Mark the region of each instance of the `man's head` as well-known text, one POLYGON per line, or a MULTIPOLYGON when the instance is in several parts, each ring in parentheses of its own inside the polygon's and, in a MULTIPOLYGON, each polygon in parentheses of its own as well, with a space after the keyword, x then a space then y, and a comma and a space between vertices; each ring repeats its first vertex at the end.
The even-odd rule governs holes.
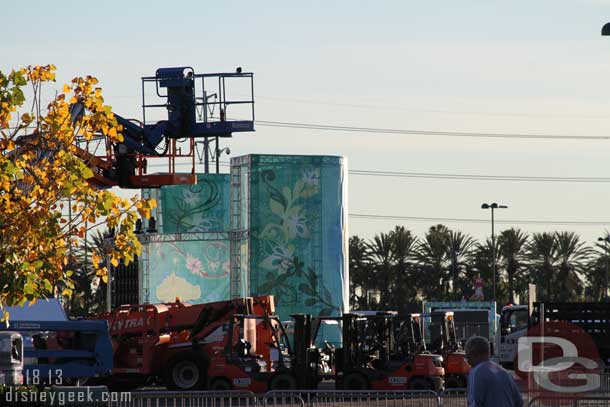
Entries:
POLYGON ((480 363, 488 360, 490 356, 490 349, 488 340, 486 338, 478 336, 474 336, 469 339, 466 343, 465 347, 465 351, 466 361, 473 367, 480 363))

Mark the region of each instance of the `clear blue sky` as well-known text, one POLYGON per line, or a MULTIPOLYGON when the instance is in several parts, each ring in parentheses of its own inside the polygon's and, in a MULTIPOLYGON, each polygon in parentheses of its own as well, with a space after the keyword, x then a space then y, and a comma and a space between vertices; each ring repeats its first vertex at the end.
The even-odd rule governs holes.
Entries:
MULTIPOLYGON (((96 2, 60 1, 8 2, 2 6, 3 22, 0 28, 0 69, 40 63, 58 65, 60 83, 80 73, 99 76, 108 103, 123 116, 140 117, 140 76, 153 74, 157 67, 191 65, 199 72, 232 71, 237 65, 255 73, 257 119, 407 129, 573 135, 610 135, 610 38, 600 37, 601 26, 610 19, 610 0, 454 1, 259 1, 177 2, 105 0, 96 2)), ((507 175, 610 177, 610 141, 541 141, 343 133, 259 127, 256 133, 238 135, 230 144, 233 156, 247 153, 336 154, 347 156, 352 169, 440 173, 507 175)), ((585 184, 377 178, 352 175, 349 181, 349 212, 444 218, 487 218, 489 214, 479 209, 481 202, 494 200, 511 206, 497 218, 528 220, 610 221, 610 183, 585 184)), ((406 222, 351 219, 350 233, 369 237, 400 222, 421 236, 432 222, 406 222)), ((606 226, 523 226, 528 231, 565 229, 578 231, 588 242, 602 234, 606 226)), ((489 224, 445 223, 481 238, 489 234, 489 224)))

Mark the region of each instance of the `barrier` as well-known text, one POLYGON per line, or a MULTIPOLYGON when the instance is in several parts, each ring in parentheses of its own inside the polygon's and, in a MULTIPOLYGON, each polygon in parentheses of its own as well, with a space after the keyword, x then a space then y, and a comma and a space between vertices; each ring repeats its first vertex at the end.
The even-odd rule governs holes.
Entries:
POLYGON ((563 396, 541 396, 535 397, 528 403, 528 407, 606 407, 610 406, 610 397, 607 393, 603 395, 601 394, 582 396, 569 395, 563 396))
POLYGON ((276 398, 298 394, 307 407, 440 407, 440 398, 436 392, 429 390, 395 391, 343 390, 306 390, 298 391, 271 391, 262 396, 265 398, 276 398))
MULTIPOLYGON (((176 392, 161 390, 144 390, 130 393, 130 400, 109 401, 108 407, 467 407, 466 389, 451 389, 439 393, 429 390, 397 391, 352 390, 278 390, 259 395, 244 391, 208 391, 176 392)), ((524 404, 529 407, 610 407, 610 392, 595 392, 578 395, 570 394, 542 394, 538 391, 523 391, 524 404)))
POLYGON ((131 393, 131 400, 109 401, 109 407, 254 407, 257 403, 256 397, 252 392, 240 391, 187 391, 179 392, 160 390, 142 390, 131 393))
POLYGON ((302 397, 298 392, 292 391, 287 391, 283 392, 269 392, 261 396, 259 400, 261 400, 264 407, 305 407, 305 403, 302 397))
POLYGON ((467 388, 452 388, 439 393, 440 401, 440 405, 443 407, 468 407, 467 396, 467 388))

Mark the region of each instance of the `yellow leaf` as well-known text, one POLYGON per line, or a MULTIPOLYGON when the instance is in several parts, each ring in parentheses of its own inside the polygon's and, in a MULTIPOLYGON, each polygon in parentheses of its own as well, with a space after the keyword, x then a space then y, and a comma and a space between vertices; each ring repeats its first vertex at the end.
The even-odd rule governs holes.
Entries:
POLYGON ((68 91, 69 93, 70 89, 69 85, 65 84, 63 86, 63 92, 67 93, 68 91))
POLYGON ((119 263, 117 259, 114 257, 112 257, 111 262, 111 263, 114 267, 118 267, 119 263))

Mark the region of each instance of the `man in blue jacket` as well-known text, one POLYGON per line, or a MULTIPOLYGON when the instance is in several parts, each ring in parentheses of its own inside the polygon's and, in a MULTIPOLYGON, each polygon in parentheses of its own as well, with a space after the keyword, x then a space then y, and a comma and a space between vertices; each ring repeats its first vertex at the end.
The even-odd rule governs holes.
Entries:
POLYGON ((524 403, 520 392, 512 376, 499 365, 489 360, 490 354, 490 349, 488 340, 482 337, 471 337, 467 342, 465 347, 466 359, 472 368, 468 377, 468 407, 523 407, 524 403))

